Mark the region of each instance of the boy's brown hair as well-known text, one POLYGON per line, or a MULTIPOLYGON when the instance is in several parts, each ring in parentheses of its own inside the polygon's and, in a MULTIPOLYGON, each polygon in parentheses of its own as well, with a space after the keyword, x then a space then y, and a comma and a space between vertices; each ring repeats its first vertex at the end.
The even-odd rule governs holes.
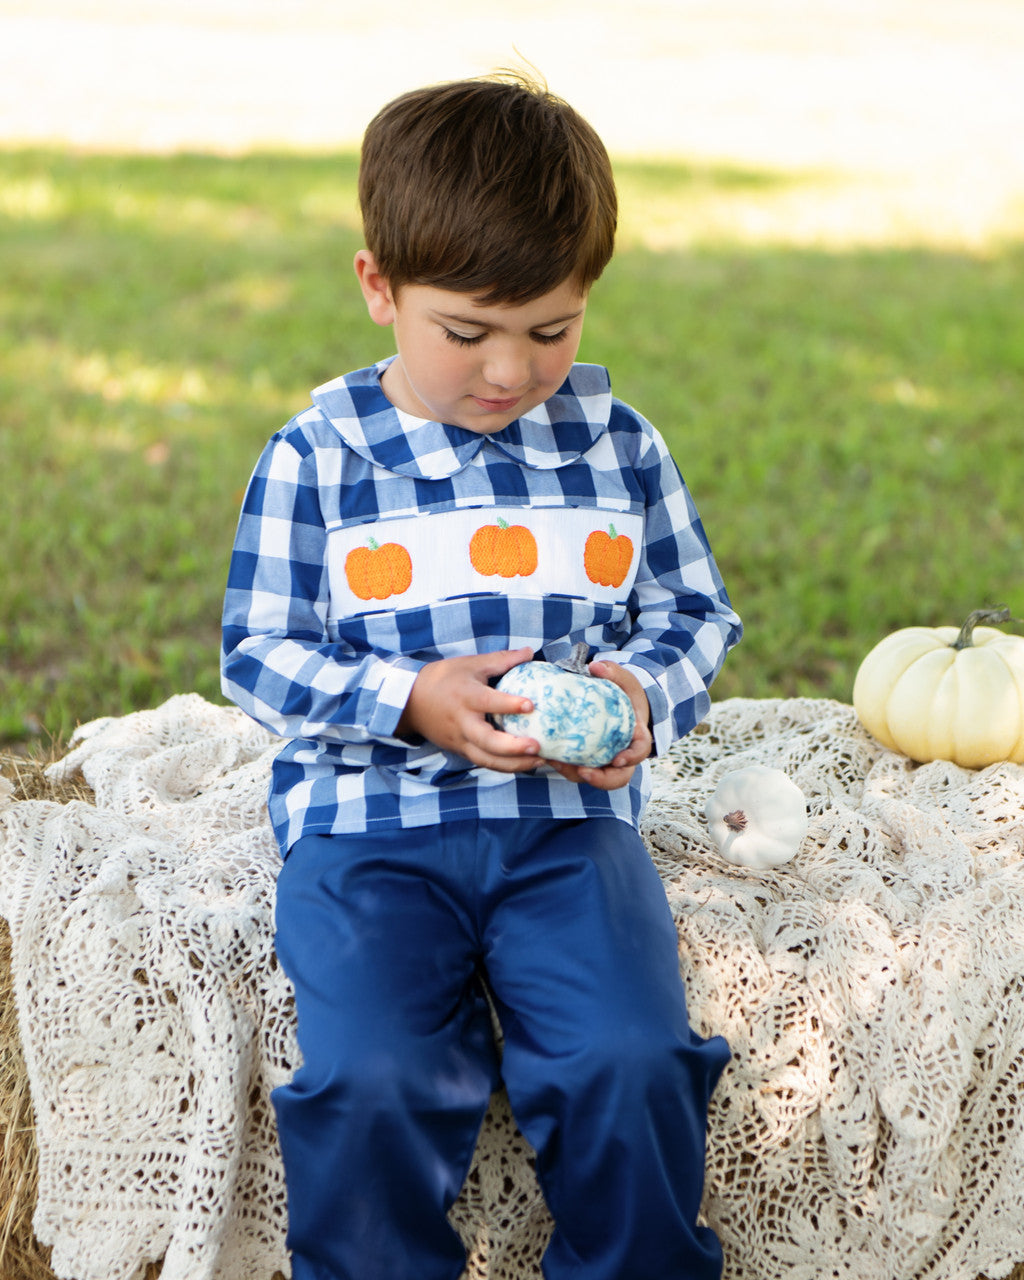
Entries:
POLYGON ((524 76, 511 75, 459 81, 408 92, 385 106, 369 124, 363 142, 358 186, 366 241, 380 271, 396 292, 406 283, 424 284, 471 294, 484 304, 518 304, 536 299, 571 278, 584 293, 599 276, 612 254, 617 214, 615 186, 609 157, 597 133, 573 108, 524 76))

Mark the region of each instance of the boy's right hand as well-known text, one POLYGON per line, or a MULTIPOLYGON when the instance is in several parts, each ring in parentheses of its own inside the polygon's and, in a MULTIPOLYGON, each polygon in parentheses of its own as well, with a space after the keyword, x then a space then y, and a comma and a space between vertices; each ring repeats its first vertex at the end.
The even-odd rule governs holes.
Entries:
POLYGON ((463 756, 476 765, 504 772, 530 771, 539 764, 539 743, 533 738, 513 736, 494 727, 485 717, 496 714, 527 713, 534 707, 528 698, 501 693, 489 685, 489 680, 532 658, 532 649, 522 649, 438 660, 426 664, 417 675, 398 726, 398 735, 417 734, 443 749, 463 756))

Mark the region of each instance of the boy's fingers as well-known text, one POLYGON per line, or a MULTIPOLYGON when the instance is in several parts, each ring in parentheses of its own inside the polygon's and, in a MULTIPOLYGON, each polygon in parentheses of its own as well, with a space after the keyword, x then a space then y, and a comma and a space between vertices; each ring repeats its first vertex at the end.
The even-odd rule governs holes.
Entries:
POLYGON ((602 659, 591 664, 590 669, 595 676, 607 679, 625 691, 633 704, 636 715, 636 723, 633 737, 629 745, 619 755, 613 763, 632 766, 649 757, 653 743, 651 732, 646 721, 650 711, 646 693, 635 674, 619 664, 602 659))
POLYGON ((627 784, 633 773, 635 765, 620 767, 613 766, 593 767, 570 765, 563 762, 548 761, 548 763, 571 782, 582 782, 602 790, 615 790, 627 784))
POLYGON ((535 708, 531 700, 520 695, 504 693, 486 686, 477 708, 488 715, 505 714, 527 714, 535 708))
POLYGON ((479 725, 474 725, 471 731, 467 733, 467 741, 489 759, 508 760, 518 757, 529 758, 532 768, 539 762, 539 743, 530 737, 513 735, 491 726, 486 721, 479 725))
POLYGON ((515 753, 511 754, 495 753, 474 746, 468 749, 467 756, 473 764, 492 769, 499 772, 522 772, 534 770, 541 762, 537 753, 527 754, 515 753))
POLYGON ((479 655, 481 671, 490 676, 502 675, 516 666, 531 659, 534 651, 528 646, 513 650, 508 650, 479 655))
POLYGON ((589 669, 594 676, 608 680, 628 692, 632 686, 642 690, 642 686, 636 676, 620 664, 602 659, 591 663, 589 669))

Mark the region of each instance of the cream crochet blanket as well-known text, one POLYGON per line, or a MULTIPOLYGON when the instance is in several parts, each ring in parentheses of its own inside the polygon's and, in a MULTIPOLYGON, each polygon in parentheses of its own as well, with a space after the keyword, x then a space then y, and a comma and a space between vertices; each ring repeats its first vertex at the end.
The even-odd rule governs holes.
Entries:
MULTIPOLYGON (((1024 769, 1005 764, 974 773, 943 763, 916 768, 868 738, 847 706, 820 700, 756 701, 733 699, 659 763, 645 834, 675 913, 692 1020, 704 1034, 723 1033, 734 1054, 712 1101, 705 1212, 725 1246, 726 1277, 735 1280, 970 1280, 1005 1276, 1024 1249, 1024 769), (809 797, 810 829, 797 860, 770 873, 735 869, 716 856, 703 819, 704 802, 721 774, 752 761, 783 768, 809 797)), ((38 1127, 41 1167, 35 1226, 59 1276, 80 1280, 129 1280, 163 1256, 163 1280, 265 1280, 286 1273, 284 1192, 269 1095, 296 1061, 289 990, 271 952, 272 899, 277 856, 263 810, 270 760, 281 745, 240 714, 188 694, 149 712, 95 722, 82 729, 58 771, 83 770, 97 804, 19 801, 0 810, 0 910, 11 922, 16 1000, 38 1127)), ((452 1215, 472 1254, 467 1277, 512 1280, 534 1278, 550 1225, 532 1174, 529 1152, 499 1095, 485 1122, 472 1175, 452 1215)))

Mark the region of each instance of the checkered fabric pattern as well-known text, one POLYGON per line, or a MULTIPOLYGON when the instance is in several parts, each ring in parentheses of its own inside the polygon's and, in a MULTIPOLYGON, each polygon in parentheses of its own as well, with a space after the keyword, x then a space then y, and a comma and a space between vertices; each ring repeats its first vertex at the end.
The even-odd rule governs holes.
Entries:
POLYGON ((257 465, 245 498, 230 567, 223 622, 223 690, 262 725, 289 739, 273 769, 269 812, 283 852, 302 836, 436 823, 449 817, 614 816, 636 824, 648 791, 647 767, 638 769, 630 786, 610 793, 569 782, 547 766, 516 776, 476 767, 462 757, 396 736, 398 722, 419 668, 435 659, 528 646, 552 662, 583 641, 591 654, 625 664, 642 682, 650 702, 656 754, 694 727, 710 708, 708 687, 741 633, 689 493, 660 435, 639 414, 613 396, 606 371, 598 366, 576 365, 556 397, 492 436, 408 416, 390 404, 379 385, 387 360, 317 388, 310 406, 270 440, 257 465), (530 564, 486 565, 473 549, 472 531, 485 525, 495 538, 514 525, 537 551, 530 564), (628 542, 631 558, 623 580, 588 565, 582 541, 588 530, 628 542))

